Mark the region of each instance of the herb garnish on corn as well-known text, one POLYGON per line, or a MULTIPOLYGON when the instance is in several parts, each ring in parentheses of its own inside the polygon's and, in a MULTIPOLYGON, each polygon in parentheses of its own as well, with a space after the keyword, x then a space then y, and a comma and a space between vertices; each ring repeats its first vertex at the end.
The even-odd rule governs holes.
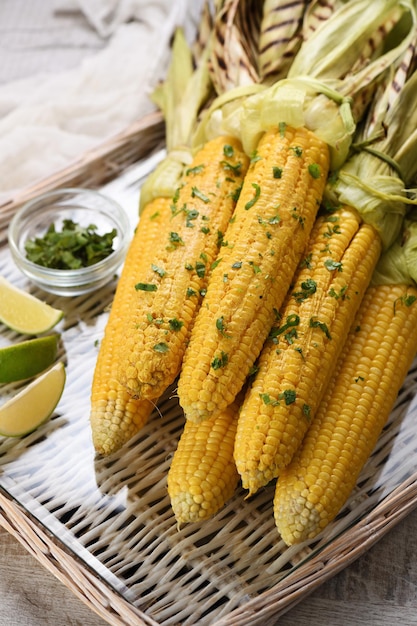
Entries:
POLYGON ((259 353, 285 297, 307 242, 320 204, 329 166, 329 154, 333 169, 338 170, 346 159, 355 125, 351 113, 350 102, 357 97, 363 108, 364 100, 362 90, 369 87, 385 71, 387 64, 400 56, 407 42, 387 51, 363 67, 362 57, 357 58, 357 71, 346 77, 337 72, 347 73, 360 43, 366 41, 394 11, 392 2, 381 3, 380 12, 368 14, 368 22, 364 21, 365 2, 354 2, 334 13, 301 48, 290 70, 288 78, 241 101, 241 92, 237 91, 235 107, 229 93, 227 106, 222 106, 226 98, 220 99, 218 110, 215 102, 201 124, 206 135, 221 132, 230 127, 241 137, 245 151, 252 155, 251 166, 245 179, 233 220, 225 235, 229 247, 210 277, 204 306, 199 311, 182 367, 178 388, 180 402, 188 419, 196 421, 206 419, 232 402, 244 383, 259 353), (317 50, 325 50, 339 30, 340 44, 330 61, 321 57, 317 50), (219 332, 215 321, 223 316, 230 337, 219 332), (315 56, 316 71, 312 66, 310 56, 315 56), (351 19, 346 25, 346 12, 351 19))
POLYGON ((119 449, 143 427, 154 407, 154 401, 134 399, 118 380, 119 354, 125 340, 124 325, 129 318, 140 287, 138 275, 152 263, 154 248, 163 232, 169 232, 171 211, 171 192, 177 185, 186 163, 190 161, 190 154, 186 147, 190 126, 209 93, 205 58, 194 71, 191 54, 182 32, 178 30, 174 39, 172 60, 167 79, 159 89, 157 99, 163 109, 166 121, 166 138, 168 154, 142 189, 140 207, 140 219, 125 260, 99 350, 92 384, 91 395, 90 423, 94 447, 99 454, 108 455, 119 449), (187 122, 178 129, 179 121, 185 114, 183 110, 184 90, 187 94, 192 86, 192 97, 188 99, 187 122), (176 152, 176 142, 181 143, 181 150, 176 152), (182 80, 175 80, 179 71, 182 80))
MULTIPOLYGON (((417 350, 417 273, 416 256, 417 226, 414 207, 403 222, 402 229, 395 240, 382 254, 349 333, 348 338, 320 405, 303 442, 289 465, 281 474, 277 482, 274 504, 275 519, 280 533, 287 544, 296 543, 316 536, 337 514, 347 499, 386 422, 400 388, 417 350)), ((381 112, 381 104, 377 103, 371 120, 378 119, 381 124, 388 122, 386 144, 388 155, 384 162, 384 153, 373 153, 360 159, 361 165, 376 158, 386 164, 391 161, 397 174, 391 170, 393 193, 379 192, 376 183, 378 176, 371 177, 371 184, 364 180, 364 196, 382 198, 382 203, 391 208, 394 200, 417 204, 417 200, 405 191, 417 174, 417 162, 415 156, 417 145, 415 109, 410 109, 410 102, 414 101, 417 87, 417 73, 414 72, 398 93, 398 75, 385 91, 391 106, 384 117, 381 112), (404 111, 410 111, 410 119, 404 120, 404 111), (399 171, 404 172, 402 181, 396 177, 399 171), (403 194, 397 195, 399 186, 403 194)))

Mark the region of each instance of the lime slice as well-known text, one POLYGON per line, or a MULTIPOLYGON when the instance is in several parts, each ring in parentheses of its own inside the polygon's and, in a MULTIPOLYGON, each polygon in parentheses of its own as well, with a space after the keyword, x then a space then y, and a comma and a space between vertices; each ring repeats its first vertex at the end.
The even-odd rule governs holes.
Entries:
POLYGON ((0 383, 8 383, 34 377, 49 367, 55 360, 57 355, 59 335, 55 334, 20 342, 17 344, 8 346, 0 349, 0 383))
POLYGON ((19 289, 0 276, 0 321, 11 329, 23 334, 36 335, 47 331, 54 327, 63 316, 63 311, 56 309, 28 293, 19 289))
POLYGON ((61 361, 33 381, 8 401, 0 407, 0 436, 18 437, 30 433, 43 423, 51 416, 61 397, 64 388, 66 376, 64 364, 61 361))

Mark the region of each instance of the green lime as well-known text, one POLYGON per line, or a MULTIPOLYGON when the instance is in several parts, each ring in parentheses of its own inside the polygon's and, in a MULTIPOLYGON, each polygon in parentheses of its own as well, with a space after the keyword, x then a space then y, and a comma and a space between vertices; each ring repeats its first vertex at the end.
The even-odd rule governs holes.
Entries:
POLYGON ((0 349, 0 383, 9 383, 34 377, 49 367, 55 361, 57 354, 59 337, 58 333, 34 339, 32 339, 8 346, 0 349))
POLYGON ((61 397, 65 385, 66 375, 64 364, 59 362, 30 383, 8 401, 0 407, 0 435, 14 437, 22 436, 31 432, 47 420, 53 413, 61 397))
POLYGON ((35 335, 40 334, 49 330, 57 324, 63 316, 64 312, 51 306, 41 300, 9 283, 5 278, 0 276, 0 321, 11 329, 23 334, 35 335))

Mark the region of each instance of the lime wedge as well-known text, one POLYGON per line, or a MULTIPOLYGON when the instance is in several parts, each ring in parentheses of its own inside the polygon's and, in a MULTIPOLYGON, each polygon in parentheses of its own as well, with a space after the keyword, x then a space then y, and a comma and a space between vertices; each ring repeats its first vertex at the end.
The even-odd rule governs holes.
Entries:
POLYGON ((0 349, 0 383, 9 383, 34 377, 52 365, 56 358, 58 347, 59 334, 55 334, 20 342, 0 349))
POLYGON ((43 423, 51 416, 61 397, 65 384, 66 374, 64 364, 60 362, 33 381, 8 401, 0 407, 0 435, 12 437, 22 436, 31 432, 43 423))
POLYGON ((36 335, 47 331, 54 327, 63 316, 63 312, 51 306, 28 293, 19 289, 0 276, 0 321, 11 329, 23 334, 36 335))

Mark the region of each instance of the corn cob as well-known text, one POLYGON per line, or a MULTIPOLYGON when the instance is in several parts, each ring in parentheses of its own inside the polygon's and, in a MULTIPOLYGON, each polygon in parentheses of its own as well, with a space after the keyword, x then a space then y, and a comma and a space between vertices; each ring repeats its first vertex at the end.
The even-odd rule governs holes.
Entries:
POLYGON ((237 486, 239 478, 233 458, 233 447, 240 404, 238 400, 229 406, 216 417, 197 424, 187 420, 176 450, 173 456, 167 479, 168 483, 168 491, 175 516, 179 525, 187 523, 201 521, 214 515, 232 496, 237 486))
POLYGON ((369 284, 381 250, 381 240, 373 227, 363 223, 355 211, 344 208, 319 217, 314 227, 306 255, 279 315, 261 352, 254 381, 245 398, 238 423, 234 455, 243 486, 251 495, 278 475, 290 461, 299 446, 316 411, 366 289, 369 284))
POLYGON ((246 176, 232 222, 225 234, 225 246, 210 277, 204 304, 199 311, 184 360, 178 386, 179 399, 187 418, 197 422, 219 412, 232 402, 242 387, 258 355, 275 318, 276 310, 281 306, 307 242, 318 210, 326 179, 329 163, 329 152, 326 144, 305 128, 280 127, 266 132, 259 143, 257 153, 246 176))
POLYGON ((91 401, 90 422, 95 450, 102 455, 108 455, 120 448, 141 429, 146 422, 153 408, 153 403, 131 398, 124 387, 117 381, 118 355, 124 340, 123 331, 123 319, 128 314, 135 296, 134 287, 136 280, 136 272, 140 272, 140 268, 149 264, 155 244, 159 237, 161 230, 169 222, 171 201, 167 198, 158 198, 148 204, 143 211, 127 254, 116 291, 97 358, 91 392, 91 401))
POLYGON ((201 303, 208 277, 222 242, 222 237, 233 212, 249 160, 241 149, 239 141, 231 137, 218 137, 205 145, 196 155, 185 175, 172 205, 172 214, 168 231, 164 231, 154 251, 152 262, 146 271, 137 274, 134 303, 124 321, 124 345, 119 355, 118 379, 133 397, 156 398, 174 381, 180 370, 184 351, 197 310, 201 303))
POLYGON ((290 465, 282 473, 277 482, 274 503, 274 514, 277 527, 284 541, 289 545, 313 538, 335 517, 347 499, 355 484, 362 468, 372 451, 391 410, 400 388, 417 350, 417 289, 403 284, 393 285, 371 285, 367 291, 328 389, 301 447, 290 465))

